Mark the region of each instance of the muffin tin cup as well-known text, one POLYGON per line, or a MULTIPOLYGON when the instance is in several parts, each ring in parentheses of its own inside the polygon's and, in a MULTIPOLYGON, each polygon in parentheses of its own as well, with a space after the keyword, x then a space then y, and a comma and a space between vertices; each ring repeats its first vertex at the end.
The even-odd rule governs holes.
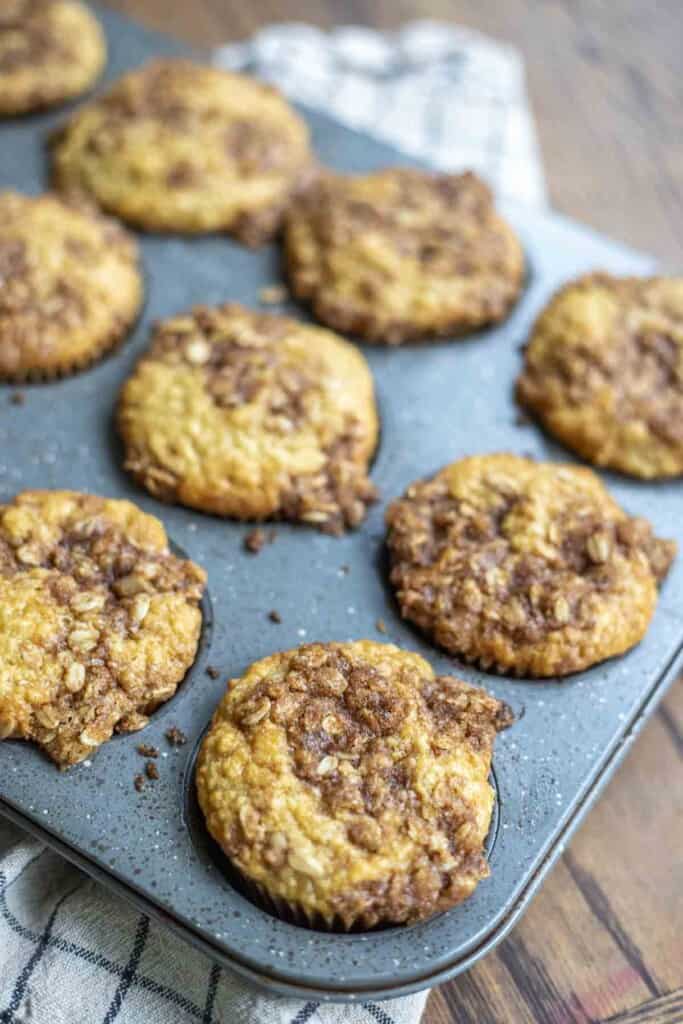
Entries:
MULTIPOLYGON (((257 907, 283 922, 313 931, 344 935, 366 932, 378 932, 390 928, 404 928, 409 926, 395 924, 391 922, 369 923, 362 916, 347 924, 338 916, 330 919, 319 913, 311 913, 301 905, 277 896, 242 872, 230 859, 209 832, 199 802, 196 783, 196 772, 199 753, 210 726, 208 722, 192 753, 185 778, 183 795, 185 821, 198 857, 218 872, 224 882, 236 889, 257 907)), ((493 767, 488 780, 494 796, 489 827, 484 846, 484 853, 490 865, 498 833, 500 821, 498 787, 493 767)))
MULTIPOLYGON (((33 746, 15 741, 0 743, 0 811, 39 836, 88 872, 227 967, 274 991, 316 999, 348 1000, 394 996, 436 984, 467 968, 506 936, 667 687, 683 666, 683 557, 674 564, 648 635, 629 655, 563 680, 534 681, 495 675, 446 657, 400 618, 387 578, 382 509, 409 484, 466 454, 507 450, 557 460, 576 461, 533 426, 518 424, 512 391, 527 330, 554 289, 569 278, 600 266, 615 273, 649 273, 653 261, 554 214, 503 204, 502 210, 522 239, 531 269, 525 291, 506 323, 468 337, 390 349, 362 346, 378 385, 382 423, 381 444, 371 474, 382 495, 359 530, 337 539, 306 528, 277 523, 277 539, 255 556, 243 551, 243 538, 253 528, 156 502, 121 470, 121 448, 111 428, 118 389, 147 345, 151 322, 198 304, 235 300, 257 307, 261 288, 281 280, 281 256, 274 246, 250 252, 230 239, 140 235, 147 285, 147 307, 131 338, 108 358, 76 376, 25 388, 25 404, 10 404, 11 388, 0 388, 0 497, 7 498, 27 487, 69 488, 130 499, 164 521, 170 537, 208 571, 214 625, 207 611, 198 658, 172 700, 158 709, 143 732, 115 737, 90 760, 62 774, 33 746), (439 674, 454 674, 487 689, 512 706, 518 721, 497 739, 494 757, 498 815, 489 836, 491 874, 464 903, 424 923, 342 934, 286 922, 251 899, 212 847, 193 799, 193 755, 227 682, 260 657, 310 641, 351 640, 365 637, 394 642, 427 658, 439 674), (132 780, 145 766, 136 748, 142 743, 160 747, 159 778, 136 794, 132 780), (185 746, 171 747, 164 735, 174 725, 188 737, 185 746), (271 609, 280 611, 281 624, 268 620, 271 609)), ((63 114, 7 121, 0 128, 0 185, 37 193, 48 184, 43 140, 63 114)), ((345 171, 361 171, 414 161, 317 113, 305 111, 321 161, 345 171)), ((650 485, 603 473, 615 498, 631 513, 651 518, 658 534, 683 540, 681 481, 650 485)), ((103 10, 110 51, 108 81, 154 54, 186 53, 184 48, 103 10)), ((306 318, 306 310, 289 305, 285 311, 306 318)))

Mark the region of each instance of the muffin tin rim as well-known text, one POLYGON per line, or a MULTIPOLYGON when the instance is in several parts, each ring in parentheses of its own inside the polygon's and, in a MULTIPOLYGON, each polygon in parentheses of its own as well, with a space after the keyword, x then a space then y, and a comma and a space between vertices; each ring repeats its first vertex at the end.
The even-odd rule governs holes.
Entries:
MULTIPOLYGON (((134 33, 142 39, 147 40, 147 45, 156 49, 161 48, 171 52, 187 52, 184 48, 178 45, 162 40, 160 36, 156 35, 138 27, 132 28, 130 24, 124 20, 110 13, 102 14, 102 19, 108 27, 112 27, 116 26, 122 31, 126 30, 130 33, 134 33)), ((403 988, 400 986, 389 986, 386 990, 374 988, 366 991, 368 995, 376 995, 380 993, 387 996, 391 995, 395 995, 402 991, 410 991, 444 979, 438 974, 431 974, 428 978, 423 976, 422 980, 410 984, 408 988, 403 988)), ((260 977, 261 983, 271 987, 278 987, 278 985, 289 994, 295 994, 300 995, 306 990, 296 984, 289 983, 283 986, 280 982, 275 982, 272 975, 264 973, 260 977)), ((511 332, 514 340, 516 335, 519 339, 520 330, 520 322, 523 324, 524 320, 524 310, 519 308, 524 306, 523 301, 514 308, 508 323, 512 323, 511 332), (521 321, 517 319, 521 314, 521 321)), ((469 965, 469 962, 477 958, 484 951, 479 945, 476 949, 466 955, 466 959, 455 966, 451 965, 442 969, 455 973, 463 967, 469 965)), ((213 956, 222 956, 224 962, 229 962, 230 958, 219 952, 206 940, 198 937, 195 932, 192 932, 192 938, 204 948, 208 948, 213 956)), ((316 987, 309 990, 318 998, 338 998, 351 999, 352 995, 348 993, 337 994, 331 990, 328 994, 316 987)), ((523 219, 526 214, 521 205, 505 202, 500 205, 502 210, 505 214, 509 210, 517 209, 519 217, 515 218, 518 224, 520 218, 523 219)), ((382 462, 381 453, 377 470, 382 470, 382 477, 393 478, 394 476, 391 465, 386 462, 382 462)), ((568 219, 553 213, 549 217, 560 229, 565 222, 570 229, 574 223, 568 219)), ((668 678, 666 671, 664 671, 653 685, 653 693, 660 693, 668 678)), ((594 777, 588 787, 588 793, 593 799, 597 792, 597 780, 603 769, 594 773, 594 777)), ((634 729, 633 722, 643 717, 644 713, 642 704, 636 711, 632 720, 631 728, 634 729)), ((168 911, 162 908, 155 910, 156 915, 168 923, 168 911)), ((592 675, 589 684, 591 687, 597 685, 601 670, 592 675)), ((437 342, 433 347, 440 350, 446 348, 450 343, 444 339, 442 342, 437 342)), ((499 681, 497 677, 486 676, 485 681, 490 680, 491 685, 495 693, 495 687, 499 681)), ((187 925, 180 925, 176 923, 175 927, 180 929, 187 937, 191 931, 187 925)), ((515 908, 519 905, 523 905, 528 897, 523 894, 518 896, 515 908)), ((401 162, 410 162, 410 157, 404 158, 399 154, 395 153, 394 160, 401 162)), ((535 683, 529 683, 525 688, 523 692, 530 694, 532 689, 539 685, 535 683)), ((355 133, 349 129, 343 129, 341 133, 346 132, 352 136, 357 136, 359 140, 364 137, 359 133, 355 133)), ((617 745, 619 751, 626 745, 626 740, 623 734, 617 745)), ((315 114, 313 118, 318 118, 329 125, 329 120, 323 115, 315 114)), ((550 846, 559 842, 558 836, 554 834, 549 841, 550 846)), ((143 500, 142 507, 149 512, 151 505, 149 501, 143 500)), ((120 476, 117 476, 116 472, 112 470, 112 479, 120 484, 120 476)), ((670 664, 673 665, 677 658, 680 662, 680 649, 677 656, 675 653, 670 664)), ((335 942, 344 941, 346 936, 334 936, 335 942)), ((363 346, 363 350, 366 355, 369 355, 371 346, 363 346)), ((96 868, 104 874, 105 881, 107 877, 107 872, 106 868, 100 868, 96 868)), ((375 140, 369 139, 368 141, 371 147, 378 145, 375 140)), ((386 498, 393 496, 393 491, 388 492, 382 496, 386 498)), ((501 328, 499 327, 490 332, 485 336, 489 338, 491 333, 494 333, 501 328)), ((395 481, 392 479, 390 484, 387 480, 387 487, 393 487, 395 481)), ((470 341, 479 340, 479 331, 470 341)), ((461 342, 453 342, 454 351, 461 342)), ((159 506, 155 502, 154 509, 158 514, 159 506)), ((532 218, 538 218, 539 214, 531 213, 532 218)), ((417 647, 417 643, 410 642, 410 647, 417 647)), ((472 942, 479 941, 479 932, 472 942)), ((610 747, 611 752, 610 757, 614 756, 614 748, 610 747)), ((572 686, 571 681, 564 684, 564 686, 572 686)), ((523 229, 520 233, 524 240, 525 236, 523 229)), ((597 236, 589 230, 586 234, 591 235, 597 236)), ((350 936, 350 940, 357 939, 357 936, 350 936)), ((529 296, 527 291, 524 297, 528 300, 529 296)), ((525 251, 529 251, 528 245, 525 245, 525 251)), ((447 461, 445 452, 443 461, 447 461)), ((407 928, 403 934, 409 934, 407 928)), ((634 261, 637 254, 632 254, 634 261)), ((41 828, 40 821, 36 827, 41 828)), ((112 884, 124 884, 118 882, 114 883, 112 880, 112 884)), ((463 677, 468 678, 467 672, 463 677)), ((661 618, 658 625, 662 625, 661 618)), ((457 915, 457 908, 453 913, 457 915)), ((242 969, 242 973, 246 973, 245 969, 242 969)), ((651 672, 648 678, 652 679, 651 672)), ((544 866, 541 863, 539 870, 544 866)), ((482 344, 486 343, 482 338, 482 344)), ((494 923, 490 927, 496 927, 494 923)), ((362 994, 366 994, 365 988, 362 994)), ((418 927, 429 927, 428 926, 416 926, 418 927)), ((624 248, 625 253, 629 251, 624 248)), ((464 344, 469 344, 466 340, 464 344)), ((363 543, 360 539, 358 543, 363 543)), ((344 557, 340 555, 340 560, 344 557)), ((202 561, 194 556, 198 561, 202 561)), ((608 475, 607 480, 611 479, 608 475)), ((515 683, 516 688, 519 684, 515 683)), ((533 291, 533 282, 531 282, 533 291)), ((656 628, 655 624, 652 628, 656 628)))

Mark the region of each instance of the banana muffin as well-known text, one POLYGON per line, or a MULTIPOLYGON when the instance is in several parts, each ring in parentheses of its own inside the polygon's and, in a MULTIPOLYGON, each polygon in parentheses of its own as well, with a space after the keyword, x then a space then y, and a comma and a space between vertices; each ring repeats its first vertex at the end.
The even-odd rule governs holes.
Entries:
POLYGON ((0 738, 35 741, 59 766, 66 767, 89 757, 115 733, 144 728, 152 711, 172 696, 195 658, 202 622, 199 604, 205 585, 205 572, 195 564, 172 555, 162 523, 127 501, 107 499, 68 491, 26 491, 0 507, 0 738))
POLYGON ((630 649, 644 637, 657 603, 658 588, 677 550, 674 542, 656 539, 647 520, 627 516, 591 470, 571 465, 540 463, 511 454, 471 456, 444 468, 431 479, 415 483, 386 512, 392 581, 403 616, 416 624, 446 650, 500 671, 535 677, 562 676, 585 668, 630 649))
POLYGON ((126 337, 139 312, 144 295, 136 241, 115 222, 87 206, 66 202, 51 193, 33 197, 9 191, 0 193, 0 379, 20 381, 29 378, 49 378, 81 369, 97 360, 126 337))
POLYGON ((83 94, 99 77, 106 61, 106 42, 98 21, 85 4, 72 0, 2 0, 0 7, 0 116, 11 116, 27 113, 62 103, 83 94))
POLYGON ((518 296, 524 278, 524 256, 514 232, 496 211, 490 190, 475 174, 438 174, 404 168, 385 170, 363 176, 323 175, 295 201, 287 213, 285 238, 287 267, 294 295, 309 302, 317 318, 335 329, 352 332, 371 342, 395 345, 432 336, 458 335, 504 319, 518 296))
POLYGON ((524 368, 517 384, 517 399, 560 441, 592 463, 646 479, 683 475, 683 278, 648 277, 616 277, 601 273, 585 276, 564 286, 552 299, 536 323, 525 351, 524 368))
POLYGON ((290 197, 313 173, 307 126, 274 88, 247 77, 179 59, 155 60, 125 75, 104 95, 77 111, 54 137, 52 148, 54 181, 61 190, 85 191, 104 209, 144 229, 167 232, 198 233, 224 230, 249 245, 260 245, 275 235, 290 197))
POLYGON ((214 308, 200 307, 157 324, 151 346, 123 388, 118 407, 118 427, 125 444, 125 466, 156 498, 247 521, 280 518, 308 523, 333 534, 359 524, 377 493, 368 476, 368 465, 377 443, 378 423, 372 378, 365 360, 355 347, 328 331, 284 317, 255 312, 233 303, 214 308))
POLYGON ((196 779, 199 799, 210 833, 266 905, 281 916, 317 927, 350 929, 423 920, 466 899, 489 873, 484 851, 495 796, 488 780, 495 734, 513 721, 510 709, 486 693, 451 676, 436 676, 425 659, 388 644, 360 641, 308 645, 259 660, 230 685, 201 748, 196 779))

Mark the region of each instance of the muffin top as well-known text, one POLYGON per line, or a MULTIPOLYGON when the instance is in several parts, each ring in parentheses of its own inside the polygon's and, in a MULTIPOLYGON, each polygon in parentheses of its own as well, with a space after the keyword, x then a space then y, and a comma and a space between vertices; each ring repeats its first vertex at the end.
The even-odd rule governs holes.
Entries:
POLYGON ((313 644, 256 661, 242 678, 231 682, 201 749, 197 775, 199 798, 211 833, 240 871, 274 898, 302 911, 312 924, 322 917, 328 925, 371 927, 382 922, 405 922, 424 919, 466 898, 488 871, 483 853, 494 797, 488 778, 495 732, 512 721, 509 709, 483 691, 451 677, 437 677, 425 659, 388 644, 362 642, 313 644))
POLYGON ((290 195, 310 173, 311 159, 306 125, 274 88, 244 76, 178 59, 155 60, 119 79, 107 93, 76 112, 53 139, 53 171, 58 188, 86 191, 106 210, 149 230, 188 232, 228 231, 248 244, 261 244, 275 233, 290 195))
POLYGON ((61 767, 86 759, 115 732, 133 731, 146 725, 148 714, 173 695, 195 656, 202 620, 199 604, 207 577, 199 566, 171 554, 162 524, 129 502, 64 491, 26 491, 0 507, 0 739, 33 739, 61 767))
POLYGON ((645 479, 683 475, 683 278, 621 278, 603 274, 590 274, 561 288, 538 319, 526 348, 524 368, 516 386, 519 401, 534 413, 551 433, 591 462, 645 479))
POLYGON ((139 312, 143 291, 136 241, 115 222, 87 206, 66 202, 50 193, 34 197, 8 191, 0 194, 0 379, 41 378, 72 371, 93 361, 123 338, 139 312))
POLYGON ((78 96, 91 86, 100 74, 106 60, 106 42, 98 21, 85 5, 75 0, 2 0, 0 7, 0 115, 18 115, 54 105, 78 96))
POLYGON ((255 312, 233 303, 216 308, 200 307, 157 324, 151 346, 123 388, 118 407, 118 426, 126 446, 126 468, 156 496, 220 515, 250 520, 281 518, 305 522, 335 534, 360 522, 377 493, 368 477, 368 464, 376 445, 378 426, 372 378, 364 357, 354 346, 328 331, 284 317, 255 312))
POLYGON ((498 670, 533 676, 565 675, 623 652, 642 639, 656 606, 658 581, 664 577, 675 554, 675 542, 656 539, 647 520, 629 517, 615 502, 594 472, 577 466, 534 462, 514 455, 500 454, 465 458, 446 467, 429 480, 416 482, 387 511, 391 577, 404 616, 417 624, 449 651, 498 670))
POLYGON ((393 345, 434 335, 457 334, 503 319, 521 289, 524 270, 523 252, 516 236, 495 210, 490 189, 474 174, 447 175, 403 168, 385 170, 363 176, 323 175, 297 199, 288 211, 286 225, 286 254, 288 270, 295 295, 310 300, 315 316, 335 329, 354 332, 371 341, 393 345))

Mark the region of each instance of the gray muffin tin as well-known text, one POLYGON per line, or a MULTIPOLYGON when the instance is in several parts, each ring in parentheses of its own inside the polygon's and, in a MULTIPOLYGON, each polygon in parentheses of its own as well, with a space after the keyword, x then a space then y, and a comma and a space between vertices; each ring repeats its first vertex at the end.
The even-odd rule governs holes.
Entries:
MULTIPOLYGON (((0 495, 4 500, 25 487, 72 488, 131 499, 165 521, 171 540, 210 572, 204 635, 197 660, 175 697, 157 713, 144 733, 114 738, 88 762, 62 774, 33 746, 17 742, 0 743, 0 811, 226 966, 277 992, 335 1000, 391 997, 433 985, 465 970, 503 938, 513 925, 683 662, 683 560, 678 560, 663 588, 655 618, 645 640, 628 655, 562 681, 532 682, 488 675, 443 656, 401 620, 387 583, 382 508, 411 482, 466 454, 501 450, 572 460, 533 425, 518 425, 511 389, 521 361, 519 348, 537 311, 561 281, 597 266, 618 272, 648 272, 652 261, 557 215, 503 205, 527 248, 529 271, 526 291, 506 324, 461 340, 396 350, 363 347, 375 375, 383 432, 372 475, 383 497, 359 530, 337 540, 303 527, 279 525, 277 539, 254 557, 242 549, 248 527, 157 503, 124 475, 111 418, 118 389, 146 345, 150 321, 201 303, 237 300, 257 306, 259 289, 280 279, 279 256, 275 246, 251 252, 225 238, 141 237, 148 291, 145 312, 130 341, 98 366, 67 380, 25 388, 25 405, 10 404, 10 388, 0 388, 0 495), (424 924, 349 936, 310 931, 276 920, 243 897, 208 838, 194 802, 192 770, 195 750, 227 680, 257 658, 305 642, 364 638, 388 639, 426 656, 440 673, 457 673, 510 703, 519 721, 498 739, 495 757, 496 813, 489 840, 491 875, 466 903, 424 924), (161 747, 160 779, 136 794, 132 779, 144 766, 135 749, 141 741, 161 747), (187 733, 188 745, 174 750, 163 737, 172 724, 187 733), (281 612, 281 625, 268 621, 271 608, 281 612), (386 638, 375 630, 378 617, 387 624, 386 638), (205 672, 208 664, 221 670, 216 681, 205 672)), ((0 186, 38 192, 46 185, 43 139, 60 114, 5 122, 0 128, 0 186)), ((315 112, 305 112, 321 160, 339 169, 358 171, 414 161, 315 112)), ((659 533, 683 541, 683 494, 680 482, 647 485, 603 474, 622 506, 651 519, 659 533)), ((109 80, 153 54, 182 53, 182 47, 108 12, 101 12, 110 43, 109 80)))

